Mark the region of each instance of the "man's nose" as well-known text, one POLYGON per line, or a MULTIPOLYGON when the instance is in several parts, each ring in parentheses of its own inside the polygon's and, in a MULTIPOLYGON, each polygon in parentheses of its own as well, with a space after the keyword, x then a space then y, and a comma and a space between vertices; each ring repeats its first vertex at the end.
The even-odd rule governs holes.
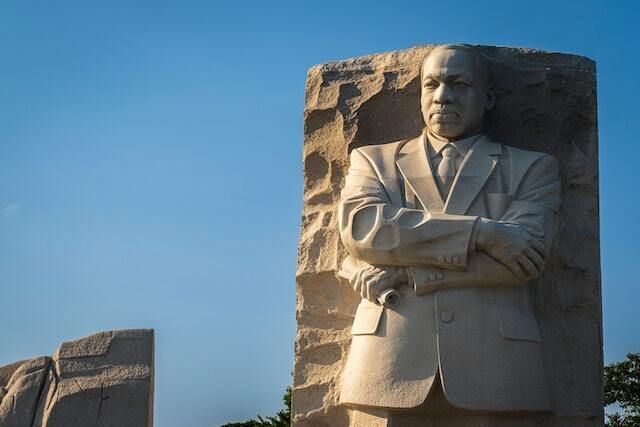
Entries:
POLYGON ((441 104, 448 104, 453 102, 453 94, 449 85, 443 83, 439 85, 435 92, 434 97, 434 102, 441 104))

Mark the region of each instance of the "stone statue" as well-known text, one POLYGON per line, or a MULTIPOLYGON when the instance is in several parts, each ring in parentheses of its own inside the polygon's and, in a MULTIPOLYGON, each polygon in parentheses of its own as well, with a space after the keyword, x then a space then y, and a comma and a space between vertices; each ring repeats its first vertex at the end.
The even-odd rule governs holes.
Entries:
POLYGON ((600 278, 597 100, 595 62, 583 56, 515 47, 423 45, 314 65, 307 73, 304 110, 304 190, 296 279, 296 333, 292 395, 292 425, 299 427, 498 426, 594 427, 603 425, 602 384, 602 328, 600 278))
POLYGON ((543 270, 556 231, 561 200, 561 187, 557 162, 551 155, 516 148, 492 140, 483 133, 483 118, 496 102, 489 70, 481 53, 469 46, 449 45, 435 48, 424 61, 420 77, 421 109, 426 127, 419 137, 391 143, 354 148, 338 208, 339 235, 349 254, 340 273, 362 298, 353 322, 351 348, 341 376, 340 404, 365 410, 380 408, 400 418, 417 414, 545 412, 552 409, 539 329, 530 289, 543 270))

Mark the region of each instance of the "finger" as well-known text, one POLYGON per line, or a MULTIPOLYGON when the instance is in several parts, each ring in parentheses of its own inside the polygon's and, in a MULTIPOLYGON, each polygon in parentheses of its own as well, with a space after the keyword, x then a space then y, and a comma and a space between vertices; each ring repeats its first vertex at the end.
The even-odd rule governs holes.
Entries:
POLYGON ((364 269, 361 273, 359 277, 358 284, 358 288, 357 292, 362 296, 360 297, 366 298, 366 282, 370 276, 370 274, 369 269, 364 269))
POLYGON ((394 267, 390 267, 390 268, 384 271, 380 276, 377 283, 376 287, 378 290, 395 287, 398 280, 398 269, 394 267))
POLYGON ((526 280, 527 278, 526 274, 524 272, 518 263, 514 261, 509 261, 506 265, 513 273, 515 276, 521 280, 526 280))
POLYGON ((516 258, 518 262, 522 267, 526 273, 529 279, 530 278, 534 278, 538 277, 539 273, 537 268, 533 262, 530 259, 523 255, 521 255, 516 258))
POLYGON ((371 286, 372 290, 373 291, 370 291, 375 293, 375 299, 380 294, 381 290, 386 288, 389 287, 389 283, 390 279, 387 275, 380 275, 376 277, 371 286))
POLYGON ((372 284, 370 278, 368 278, 364 281, 363 290, 363 298, 365 298, 370 301, 371 301, 370 296, 370 288, 372 284))
POLYGON ((376 269, 377 268, 371 265, 367 265, 361 270, 363 274, 363 275, 367 276, 375 273, 376 269))
POLYGON ((529 243, 530 243, 531 247, 541 254, 541 256, 546 259, 548 255, 548 251, 545 245, 539 240, 534 238, 535 239, 530 239, 529 243))
POLYGON ((363 277, 360 291, 362 298, 367 299, 369 299, 369 295, 368 284, 370 280, 371 275, 367 275, 363 277))
POLYGON ((358 270, 356 273, 352 286, 354 290, 357 294, 360 294, 360 292, 362 284, 362 270, 358 270))
POLYGON ((403 284, 408 282, 407 273, 404 267, 394 268, 393 278, 391 282, 391 287, 396 287, 403 284))
POLYGON ((376 302, 376 299, 378 295, 378 293, 375 286, 377 281, 373 278, 369 278, 366 282, 365 286, 367 295, 366 297, 368 300, 372 302, 376 302))
POLYGON ((541 255, 535 250, 531 248, 528 248, 525 252, 525 254, 536 266, 539 272, 543 270, 545 262, 541 255))

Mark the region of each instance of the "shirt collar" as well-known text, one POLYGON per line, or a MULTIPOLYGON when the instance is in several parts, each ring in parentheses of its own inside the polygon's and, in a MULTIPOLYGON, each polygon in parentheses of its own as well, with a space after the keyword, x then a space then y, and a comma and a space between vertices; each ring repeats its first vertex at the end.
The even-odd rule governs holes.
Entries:
POLYGON ((426 141, 428 141, 429 156, 432 158, 439 156, 447 144, 451 144, 455 147, 462 158, 465 158, 472 147, 481 134, 476 134, 460 140, 449 142, 436 137, 429 132, 425 130, 426 137, 426 141))

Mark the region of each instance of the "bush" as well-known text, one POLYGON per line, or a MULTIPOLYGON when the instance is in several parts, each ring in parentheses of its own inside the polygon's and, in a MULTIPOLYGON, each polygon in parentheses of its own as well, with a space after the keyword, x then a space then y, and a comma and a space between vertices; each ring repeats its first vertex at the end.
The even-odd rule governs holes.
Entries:
POLYGON ((283 397, 285 408, 277 413, 274 417, 266 417, 266 419, 258 415, 256 419, 251 419, 247 421, 227 424, 220 427, 289 427, 291 422, 291 387, 288 386, 283 397))
POLYGON ((624 361, 610 364, 604 367, 604 402, 605 406, 617 404, 624 411, 621 413, 614 413, 607 416, 606 426, 611 427, 635 427, 640 426, 640 353, 630 353, 624 361))

